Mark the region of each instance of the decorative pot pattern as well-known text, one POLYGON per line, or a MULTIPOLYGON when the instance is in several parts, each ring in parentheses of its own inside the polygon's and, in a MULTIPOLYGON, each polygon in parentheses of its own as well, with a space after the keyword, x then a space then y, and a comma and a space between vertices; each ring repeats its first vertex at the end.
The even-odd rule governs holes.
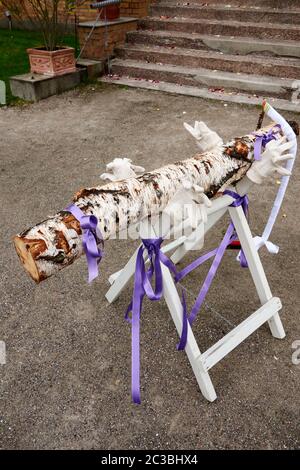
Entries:
POLYGON ((29 57, 31 73, 35 73, 50 76, 55 76, 62 75, 68 73, 74 72, 76 70, 75 53, 74 48, 69 47, 65 47, 54 51, 48 51, 44 49, 38 49, 32 48, 27 50, 29 57))

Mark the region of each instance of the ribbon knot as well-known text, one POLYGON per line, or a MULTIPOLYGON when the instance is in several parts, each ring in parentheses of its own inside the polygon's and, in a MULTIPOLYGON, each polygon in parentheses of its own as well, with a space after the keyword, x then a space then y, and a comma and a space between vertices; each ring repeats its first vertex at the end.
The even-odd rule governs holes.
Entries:
POLYGON ((85 215, 81 209, 77 206, 71 203, 65 210, 71 213, 79 222, 83 233, 82 240, 83 247, 86 255, 88 266, 88 283, 92 282, 99 274, 98 265, 102 258, 103 254, 101 249, 99 248, 98 244, 100 241, 103 245, 103 239, 100 231, 98 227, 98 221, 95 215, 85 215))
MULTIPOLYGON (((233 191, 227 190, 225 190, 224 192, 225 196, 226 194, 232 197, 234 200, 231 205, 231 207, 237 207, 242 206, 244 212, 246 217, 248 217, 248 212, 249 200, 247 195, 242 196, 237 193, 233 191)), ((241 267, 246 268, 248 268, 248 264, 243 250, 242 248, 239 253, 237 258, 240 263, 241 267)), ((238 239, 234 228, 234 237, 232 241, 234 241, 238 239)))
MULTIPOLYGON (((265 134, 261 135, 255 134, 256 138, 255 142, 254 143, 254 159, 258 161, 262 159, 261 158, 262 148, 265 148, 267 144, 271 141, 276 139, 274 128, 272 128, 265 134)), ((279 124, 278 124, 277 126, 280 131, 281 127, 279 124)))
POLYGON ((146 249, 148 253, 148 257, 151 259, 153 259, 153 257, 159 255, 160 248, 163 241, 163 239, 162 238, 158 238, 156 239, 144 239, 143 242, 144 246, 146 249))
POLYGON ((248 214, 248 210, 249 200, 247 195, 244 195, 242 196, 235 192, 230 190, 225 190, 223 194, 231 196, 234 200, 230 206, 233 207, 237 207, 242 206, 243 209, 246 216, 248 214))
POLYGON ((83 215, 80 220, 80 224, 82 229, 89 230, 92 232, 95 232, 98 223, 97 218, 93 215, 83 215))

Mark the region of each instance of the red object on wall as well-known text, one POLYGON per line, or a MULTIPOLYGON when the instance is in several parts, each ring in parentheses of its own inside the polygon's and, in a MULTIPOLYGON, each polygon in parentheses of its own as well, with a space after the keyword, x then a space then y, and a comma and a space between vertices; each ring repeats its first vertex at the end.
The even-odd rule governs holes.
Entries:
POLYGON ((120 16, 120 5, 112 5, 103 8, 100 17, 103 20, 105 20, 105 18, 110 21, 113 20, 118 19, 120 16))

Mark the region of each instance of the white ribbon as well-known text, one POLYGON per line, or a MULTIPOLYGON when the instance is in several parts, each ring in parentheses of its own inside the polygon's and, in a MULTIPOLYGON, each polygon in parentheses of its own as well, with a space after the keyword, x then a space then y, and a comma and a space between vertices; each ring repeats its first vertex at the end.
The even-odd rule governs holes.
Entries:
POLYGON ((266 246, 267 249, 269 253, 273 254, 277 254, 279 251, 279 246, 275 245, 275 244, 268 240, 266 240, 262 237, 258 236, 255 236, 253 239, 256 249, 259 250, 262 246, 266 246))
MULTIPOLYGON (((281 183, 276 196, 273 207, 263 233, 261 237, 259 236, 254 237, 254 242, 258 251, 264 245, 267 249, 270 254, 277 254, 279 251, 279 247, 271 242, 269 239, 282 205, 290 178, 290 176, 283 176, 281 179, 281 183)), ((289 152, 293 155, 293 158, 287 161, 286 169, 292 172, 297 153, 297 138, 293 130, 286 120, 268 103, 265 103, 264 108, 266 113, 276 124, 280 124, 284 135, 286 136, 287 140, 293 142, 293 145, 289 152)), ((238 259, 239 259, 240 254, 239 252, 238 259)))
MULTIPOLYGON (((258 244, 258 250, 261 244, 262 247, 264 244, 270 253, 278 253, 279 249, 276 245, 269 241, 270 236, 281 208, 285 195, 287 188, 289 182, 290 176, 283 176, 270 215, 262 235, 258 244)), ((293 159, 288 160, 286 165, 286 169, 292 172, 296 157, 297 153, 297 138, 293 130, 286 120, 267 102, 265 106, 266 114, 275 122, 281 125, 282 130, 288 141, 294 142, 290 152, 293 156, 293 159)))

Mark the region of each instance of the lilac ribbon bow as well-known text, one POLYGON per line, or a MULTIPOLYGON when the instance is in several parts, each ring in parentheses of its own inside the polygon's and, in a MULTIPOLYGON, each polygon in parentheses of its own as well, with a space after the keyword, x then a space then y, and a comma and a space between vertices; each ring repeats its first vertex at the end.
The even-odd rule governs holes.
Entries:
POLYGON ((99 274, 98 265, 102 258, 103 254, 101 250, 98 246, 99 241, 103 244, 103 240, 101 232, 97 226, 98 222, 97 218, 93 215, 85 215, 81 209, 77 206, 71 203, 65 210, 69 212, 79 221, 83 234, 82 241, 84 250, 86 255, 88 266, 88 271, 89 275, 88 280, 89 283, 93 281, 99 274))
MULTIPOLYGON (((231 222, 220 245, 217 249, 211 251, 200 257, 178 273, 176 274, 175 279, 178 282, 191 272, 210 258, 215 257, 206 278, 201 288, 197 298, 189 316, 187 315, 183 315, 183 327, 179 345, 177 349, 181 350, 185 349, 187 341, 187 333, 188 327, 187 323, 192 324, 196 318, 198 313, 202 306, 216 273, 228 245, 237 239, 233 222, 231 222)), ((242 206, 245 214, 247 215, 248 211, 248 196, 242 196, 232 191, 227 190, 223 192, 235 199, 231 206, 235 207, 242 206)), ((242 267, 249 267, 242 249, 241 251, 240 262, 242 267)))
MULTIPOLYGON (((276 139, 274 128, 269 130, 267 134, 260 135, 254 134, 256 135, 256 139, 254 143, 254 159, 257 161, 261 160, 261 158, 262 148, 266 146, 269 142, 276 139)), ((276 126, 280 131, 281 127, 282 126, 278 125, 276 126)))
POLYGON ((157 301, 161 299, 163 292, 163 283, 161 262, 172 272, 176 274, 176 268, 170 259, 161 252, 161 245, 164 239, 158 238, 156 239, 142 239, 142 245, 137 252, 133 297, 132 301, 129 306, 125 315, 125 319, 131 323, 132 333, 132 398, 134 403, 141 404, 140 391, 140 321, 143 299, 145 295, 152 301, 157 301), (146 250, 150 265, 149 269, 145 268, 144 250, 146 250), (154 291, 151 282, 155 274, 155 288, 154 291), (131 319, 129 317, 129 312, 132 312, 131 319))

